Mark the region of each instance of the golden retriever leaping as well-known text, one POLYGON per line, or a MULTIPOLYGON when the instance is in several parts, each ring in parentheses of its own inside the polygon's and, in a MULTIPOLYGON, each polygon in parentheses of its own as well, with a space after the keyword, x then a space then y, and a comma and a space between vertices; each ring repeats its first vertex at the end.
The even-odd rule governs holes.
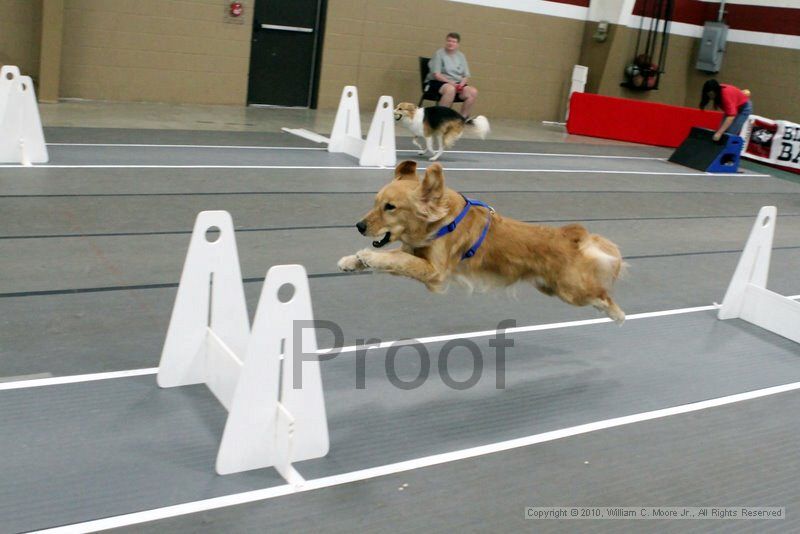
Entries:
POLYGON ((574 224, 558 227, 529 224, 501 216, 481 203, 473 202, 445 185, 442 167, 437 163, 430 166, 420 181, 414 161, 405 161, 396 166, 394 179, 377 194, 374 206, 356 226, 363 235, 377 237, 373 244, 377 249, 395 240, 402 243, 401 248, 385 252, 364 249, 339 261, 338 266, 343 272, 369 269, 412 278, 425 284, 430 291, 442 292, 451 279, 481 287, 504 287, 523 280, 534 284, 541 292, 577 306, 593 305, 618 323, 624 322, 625 314, 609 295, 624 266, 618 247, 606 238, 588 232, 582 225, 574 224))

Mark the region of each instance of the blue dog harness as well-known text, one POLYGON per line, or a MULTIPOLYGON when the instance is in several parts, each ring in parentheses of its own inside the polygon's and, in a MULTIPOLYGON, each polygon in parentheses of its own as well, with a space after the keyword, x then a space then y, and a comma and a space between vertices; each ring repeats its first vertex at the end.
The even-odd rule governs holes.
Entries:
POLYGON ((433 239, 441 237, 453 232, 464 218, 472 206, 479 206, 487 208, 489 212, 486 223, 480 236, 476 242, 462 255, 462 260, 473 257, 482 244, 488 232, 491 222, 491 217, 494 210, 491 206, 481 201, 468 198, 462 194, 462 196, 466 202, 465 206, 456 218, 450 223, 438 230, 433 239))

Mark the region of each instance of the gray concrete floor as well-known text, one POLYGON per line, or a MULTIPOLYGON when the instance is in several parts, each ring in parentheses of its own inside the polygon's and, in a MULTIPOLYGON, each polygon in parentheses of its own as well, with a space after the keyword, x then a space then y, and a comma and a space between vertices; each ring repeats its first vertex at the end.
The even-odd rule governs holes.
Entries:
MULTIPOLYGON (((305 128, 322 133, 330 132, 335 116, 335 110, 314 110, 304 109, 198 105, 165 103, 132 103, 89 101, 63 101, 56 104, 39 104, 43 124, 50 127, 77 127, 207 131, 214 132, 221 131, 254 133, 263 132, 278 132, 282 127, 305 128)), ((490 118, 494 139, 522 141, 549 141, 601 145, 618 144, 633 145, 585 137, 567 135, 562 127, 548 126, 524 120, 490 118)), ((374 108, 368 106, 361 109, 360 116, 363 132, 368 131, 374 108)))
MULTIPOLYGON (((352 159, 319 151, 317 145, 279 132, 280 126, 307 127, 324 132, 331 116, 307 111, 72 103, 41 107, 51 148, 51 166, 0 169, 0 380, 144 369, 157 366, 194 216, 203 209, 226 209, 233 215, 251 315, 269 265, 300 262, 309 270, 315 317, 337 321, 349 345, 359 338, 395 339, 493 329, 504 318, 524 325, 597 318, 595 311, 573 308, 523 287, 514 298, 503 293, 471 296, 455 288, 445 296, 433 295, 412 281, 377 275, 345 275, 335 271, 338 258, 368 244, 352 227, 392 172, 378 169, 324 169, 331 166, 352 167, 352 159), (73 146, 87 143, 228 146, 224 148, 73 146), (229 165, 225 168, 143 168, 139 165, 229 165), (233 146, 277 147, 264 151, 233 146)), ((541 503, 631 505, 647 497, 649 505, 768 505, 799 509, 800 499, 784 482, 785 473, 799 474, 794 451, 784 446, 767 447, 772 431, 760 424, 769 413, 791 414, 796 393, 762 401, 593 435, 392 477, 155 523, 149 531, 248 532, 257 524, 282 530, 303 530, 302 510, 316 509, 315 529, 334 531, 466 531, 572 530, 575 525, 523 523, 521 506, 541 503), (587 475, 569 462, 550 463, 558 450, 589 459, 615 451, 618 477, 602 469, 587 475), (658 476, 648 479, 632 475, 648 457, 660 458, 658 476), (742 469, 723 470, 726 458, 761 473, 750 485, 742 469), (731 419, 747 429, 731 449, 731 419), (691 470, 670 450, 694 450, 691 470), (396 499, 399 481, 409 480, 415 491, 396 499), (683 469, 681 477, 667 477, 670 470, 683 469)), ((300 467, 307 477, 333 474, 798 380, 800 351, 797 346, 738 321, 721 324, 709 314, 631 321, 621 329, 607 325, 520 335, 511 371, 514 387, 500 392, 479 388, 463 394, 432 385, 415 396, 402 396, 375 373, 374 387, 359 393, 352 386, 352 370, 343 360, 322 366, 331 420, 332 455, 300 467)), ((578 221, 618 242, 632 269, 616 293, 628 314, 712 304, 722 298, 759 206, 776 204, 779 214, 769 287, 788 296, 800 293, 800 184, 767 175, 762 167, 731 176, 709 176, 663 161, 669 150, 574 137, 533 124, 499 122, 493 141, 463 140, 443 162, 449 185, 493 204, 504 216, 555 224, 578 221)), ((159 391, 150 375, 124 382, 0 391, 0 424, 4 473, 13 472, 14 486, 0 485, 0 532, 14 532, 84 521, 279 484, 272 469, 230 478, 213 476, 211 464, 225 412, 202 387, 179 393, 159 391), (183 420, 191 424, 170 438, 165 433, 183 420), (158 477, 172 471, 174 484, 163 485, 158 477), (75 487, 88 488, 81 498, 68 493, 75 487), (158 452, 166 439, 177 451, 158 452), (136 463, 154 461, 136 474, 136 463)), ((692 523, 691 530, 780 530, 775 523, 692 523)), ((589 522, 580 527, 604 531, 629 525, 589 522)), ((397 139, 400 150, 412 149, 408 138, 397 139)), ((321 331, 320 346, 331 346, 331 337, 321 331)), ((783 426, 786 441, 798 437, 783 426)), ((655 526, 678 531, 680 524, 655 526)))
POLYGON ((342 533, 357 531, 424 532, 648 533, 716 532, 721 533, 796 533, 799 521, 789 510, 797 508, 796 466, 799 461, 795 427, 800 395, 795 393, 697 413, 597 432, 543 444, 379 478, 373 480, 207 512, 189 521, 180 517, 115 530, 121 533, 154 534, 163 532, 200 534, 309 530, 342 533), (525 520, 524 511, 528 506, 559 507, 582 505, 590 508, 624 506, 716 506, 731 503, 759 502, 763 506, 788 507, 786 520, 525 520))

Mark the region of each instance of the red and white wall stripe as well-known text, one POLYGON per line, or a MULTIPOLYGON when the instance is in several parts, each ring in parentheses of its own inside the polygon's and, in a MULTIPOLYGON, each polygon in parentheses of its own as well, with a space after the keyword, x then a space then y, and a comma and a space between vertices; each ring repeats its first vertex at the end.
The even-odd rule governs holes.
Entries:
MULTIPOLYGON (((726 0, 724 21, 731 27, 727 39, 732 42, 795 49, 800 49, 800 0, 726 0)), ((645 0, 452 0, 459 2, 580 20, 604 20, 634 28, 640 27, 645 0)), ((676 0, 670 31, 672 34, 693 37, 701 36, 704 22, 717 19, 720 5, 720 0, 676 0)))

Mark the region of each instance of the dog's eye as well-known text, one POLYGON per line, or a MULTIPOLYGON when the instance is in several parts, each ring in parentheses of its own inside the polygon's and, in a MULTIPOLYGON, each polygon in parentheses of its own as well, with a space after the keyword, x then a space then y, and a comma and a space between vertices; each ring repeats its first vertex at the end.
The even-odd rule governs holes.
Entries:
POLYGON ((384 207, 385 212, 386 211, 390 211, 395 209, 395 207, 394 205, 390 203, 386 203, 384 207))

